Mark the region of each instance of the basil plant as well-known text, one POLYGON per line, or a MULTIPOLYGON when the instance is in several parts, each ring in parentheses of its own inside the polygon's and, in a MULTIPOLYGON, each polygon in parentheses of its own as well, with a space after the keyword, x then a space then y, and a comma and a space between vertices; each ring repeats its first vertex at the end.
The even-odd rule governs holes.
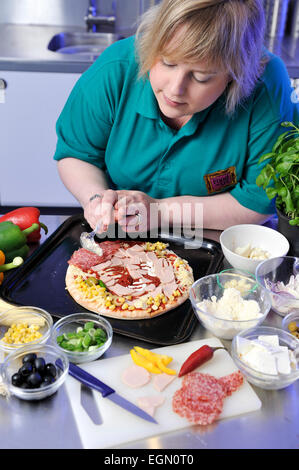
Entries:
POLYGON ((272 149, 272 151, 261 156, 258 163, 268 161, 260 173, 256 180, 256 184, 264 189, 269 199, 276 198, 276 207, 289 218, 289 224, 295 226, 299 226, 299 129, 293 122, 284 122, 280 125, 289 129, 278 137, 272 149))

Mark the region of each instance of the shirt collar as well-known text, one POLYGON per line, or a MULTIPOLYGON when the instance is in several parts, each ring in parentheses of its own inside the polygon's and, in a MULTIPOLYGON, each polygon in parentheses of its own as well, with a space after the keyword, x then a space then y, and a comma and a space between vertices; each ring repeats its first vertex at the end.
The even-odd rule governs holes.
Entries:
POLYGON ((152 89, 150 82, 148 78, 140 78, 137 83, 139 89, 139 93, 137 93, 136 111, 143 116, 148 118, 155 119, 159 119, 160 116, 158 104, 152 89))
MULTIPOLYGON (((137 93, 136 111, 141 115, 147 118, 154 119, 161 119, 159 108, 157 101, 152 89, 150 82, 148 78, 142 78, 138 80, 137 84, 139 88, 139 93, 137 93)), ((205 120, 208 114, 212 108, 221 106, 221 104, 224 98, 222 95, 217 101, 204 110, 194 114, 192 118, 177 132, 183 135, 190 135, 194 133, 197 129, 199 124, 205 120)))

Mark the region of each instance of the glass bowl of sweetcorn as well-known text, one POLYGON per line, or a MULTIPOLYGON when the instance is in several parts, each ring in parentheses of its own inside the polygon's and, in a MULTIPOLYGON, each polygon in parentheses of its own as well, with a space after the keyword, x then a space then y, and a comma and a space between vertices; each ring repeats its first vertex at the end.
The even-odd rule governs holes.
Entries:
POLYGON ((14 307, 7 310, 0 314, 0 349, 2 352, 9 353, 21 347, 46 343, 49 338, 53 322, 52 316, 46 311, 40 308, 31 306, 26 306, 22 307, 14 307))

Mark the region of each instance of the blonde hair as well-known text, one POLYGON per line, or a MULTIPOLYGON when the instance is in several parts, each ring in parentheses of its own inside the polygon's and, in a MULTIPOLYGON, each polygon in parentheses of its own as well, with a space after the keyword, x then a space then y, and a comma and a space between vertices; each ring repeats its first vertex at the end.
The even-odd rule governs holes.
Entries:
POLYGON ((268 59, 263 54, 264 31, 265 27, 264 12, 261 0, 162 0, 161 3, 151 8, 141 17, 141 21, 136 33, 138 58, 140 67, 139 72, 140 77, 144 76, 162 55, 173 61, 194 62, 204 61, 209 66, 217 66, 221 71, 225 71, 230 75, 231 80, 226 89, 226 113, 231 116, 239 104, 250 95, 264 69, 264 66, 268 59), (170 42, 182 27, 184 36, 182 41, 170 48, 170 42))

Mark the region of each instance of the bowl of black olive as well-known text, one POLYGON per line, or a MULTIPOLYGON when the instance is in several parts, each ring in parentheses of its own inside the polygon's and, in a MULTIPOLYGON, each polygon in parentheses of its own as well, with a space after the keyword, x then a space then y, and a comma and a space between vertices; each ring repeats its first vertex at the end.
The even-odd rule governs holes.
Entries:
POLYGON ((20 348, 8 355, 1 366, 1 374, 3 382, 6 386, 8 393, 24 400, 41 400, 55 393, 64 382, 68 373, 69 365, 69 361, 66 355, 53 346, 46 344, 31 346, 20 348))

